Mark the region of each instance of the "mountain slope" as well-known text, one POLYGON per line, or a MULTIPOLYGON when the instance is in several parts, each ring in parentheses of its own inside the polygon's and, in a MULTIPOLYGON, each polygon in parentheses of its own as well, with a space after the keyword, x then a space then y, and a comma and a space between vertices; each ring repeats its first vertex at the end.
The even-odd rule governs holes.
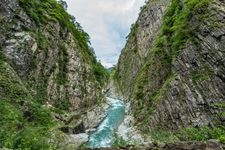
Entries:
POLYGON ((114 85, 117 89, 116 93, 125 98, 126 100, 131 102, 131 112, 134 116, 136 125, 143 131, 148 132, 155 129, 166 130, 176 130, 191 127, 203 127, 207 126, 214 127, 223 126, 225 122, 224 114, 225 98, 225 56, 224 46, 225 34, 225 5, 224 1, 215 0, 211 1, 207 0, 158 0, 160 1, 149 0, 143 8, 136 23, 132 27, 131 32, 128 37, 127 43, 120 56, 116 71, 113 76, 114 81, 114 85))
POLYGON ((49 131, 57 127, 56 119, 54 119, 52 112, 55 114, 61 114, 73 112, 83 112, 104 100, 101 88, 107 79, 108 73, 101 64, 97 62, 93 50, 89 45, 89 35, 83 31, 80 25, 76 22, 74 17, 71 16, 64 10, 63 5, 53 0, 2 0, 0 3, 0 21, 1 25, 0 32, 0 92, 1 111, 0 122, 1 126, 0 133, 0 147, 4 146, 8 148, 24 148, 39 149, 54 148, 54 144, 59 144, 48 140, 51 136, 58 137, 49 131))

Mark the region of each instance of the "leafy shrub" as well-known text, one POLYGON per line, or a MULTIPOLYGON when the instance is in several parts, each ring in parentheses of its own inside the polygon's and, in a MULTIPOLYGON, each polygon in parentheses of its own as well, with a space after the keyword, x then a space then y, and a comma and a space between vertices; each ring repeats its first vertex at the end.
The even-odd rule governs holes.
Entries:
POLYGON ((209 128, 211 127, 202 127, 198 128, 190 127, 185 129, 184 129, 178 132, 177 135, 178 138, 183 141, 205 141, 211 139, 216 139, 223 143, 225 143, 225 128, 223 127, 209 128))
POLYGON ((212 128, 208 127, 204 126, 206 127, 201 127, 197 128, 193 127, 184 128, 177 131, 167 131, 160 129, 155 129, 150 131, 149 134, 149 135, 154 142, 166 142, 185 141, 206 141, 212 139, 216 139, 222 143, 225 143, 225 128, 220 126, 218 127, 212 128))
POLYGON ((114 148, 118 148, 125 147, 130 145, 134 145, 136 143, 131 142, 131 140, 125 140, 121 137, 117 136, 119 135, 114 135, 116 136, 114 137, 112 147, 114 148))
POLYGON ((50 139, 49 129, 54 126, 54 124, 51 120, 51 115, 49 111, 37 105, 36 106, 31 104, 31 105, 27 107, 29 108, 30 116, 26 116, 24 115, 24 111, 18 104, 14 103, 12 104, 3 99, 1 99, 0 104, 0 114, 1 112, 0 121, 1 126, 0 131, 0 147, 3 146, 8 148, 19 149, 27 148, 30 149, 47 149, 51 147, 55 147, 57 145, 53 144, 53 145, 49 144, 49 137, 50 139), (28 117, 32 117, 32 119, 30 118, 28 117))
POLYGON ((51 146, 48 141, 50 136, 49 133, 49 131, 44 127, 28 127, 20 131, 14 136, 13 143, 13 148, 16 149, 23 149, 23 148, 39 150, 37 149, 50 149, 51 147, 51 146))
POLYGON ((109 74, 106 69, 102 66, 100 62, 98 62, 93 65, 94 74, 97 80, 100 84, 102 87, 107 80, 108 80, 109 76, 109 74))
POLYGON ((56 125, 52 120, 51 113, 49 110, 44 108, 34 99, 31 96, 20 80, 15 74, 9 65, 1 60, 0 61, 0 111, 0 122, 1 126, 0 131, 0 147, 5 147, 15 149, 26 149, 24 148, 33 149, 38 149, 38 147, 45 149, 56 145, 52 144, 54 145, 49 144, 47 139, 50 138, 49 130, 56 125))
POLYGON ((150 131, 150 136, 153 141, 153 142, 157 143, 160 142, 158 143, 163 142, 167 142, 171 143, 169 142, 174 142, 179 140, 175 134, 171 131, 164 131, 159 129, 155 129, 150 131))

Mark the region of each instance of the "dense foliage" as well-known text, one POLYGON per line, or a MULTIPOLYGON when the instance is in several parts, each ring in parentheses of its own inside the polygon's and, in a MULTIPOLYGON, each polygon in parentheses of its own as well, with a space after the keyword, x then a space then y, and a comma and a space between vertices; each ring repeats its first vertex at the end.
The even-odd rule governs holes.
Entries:
MULTIPOLYGON (((182 50, 186 48, 187 44, 192 43, 198 48, 200 44, 196 36, 199 28, 199 23, 209 15, 207 7, 213 1, 207 0, 172 0, 163 18, 163 22, 159 34, 155 40, 152 49, 150 50, 145 63, 140 70, 133 83, 134 89, 132 92, 134 97, 133 112, 137 123, 143 131, 143 133, 149 133, 148 122, 150 117, 153 113, 158 103, 162 100, 164 95, 168 92, 166 86, 173 81, 176 75, 172 71, 173 62, 175 61, 182 50), (157 83, 158 79, 161 83, 157 83)), ((206 127, 199 128, 191 127, 175 132, 166 132, 158 129, 152 130, 149 134, 153 140, 167 142, 179 140, 184 141, 203 141, 211 139, 216 139, 224 143, 225 128, 221 127, 212 128, 206 127)), ((203 63, 197 71, 192 71, 190 75, 194 83, 206 80, 212 76, 213 72, 208 65, 203 63)), ((138 22, 132 26, 131 31, 128 38, 135 42, 139 29, 138 22)), ((114 73, 114 80, 120 81, 121 77, 119 76, 120 70, 116 70, 114 73)), ((129 61, 126 61, 123 69, 126 71, 129 67, 129 61)), ((133 48, 135 55, 138 50, 135 46, 135 48, 133 48)), ((122 91, 124 85, 120 85, 122 91)), ((219 107, 224 108, 220 103, 219 107)), ((122 75, 126 78, 126 73, 122 75)), ((224 113, 219 114, 224 116, 224 113)), ((146 8, 147 7, 143 7, 142 10, 146 8)), ((154 0, 149 0, 150 2, 154 0)))
POLYGON ((31 96, 27 90, 24 86, 21 81, 13 71, 11 67, 1 59, 0 62, 0 112, 0 122, 1 126, 0 131, 0 148, 5 147, 15 149, 27 148, 32 149, 46 149, 55 147, 55 144, 51 145, 47 139, 51 136, 49 131, 55 124, 51 118, 51 112, 36 102, 31 96))
POLYGON ((49 22, 50 21, 58 21, 61 25, 63 27, 67 28, 74 36, 78 41, 81 47, 87 51, 88 51, 89 47, 88 46, 89 41, 89 37, 87 33, 83 31, 82 27, 75 21, 74 17, 68 14, 65 10, 63 6, 61 3, 57 3, 56 0, 20 0, 20 5, 27 13, 36 23, 39 26, 43 26, 49 22))
MULTIPOLYGON (((47 81, 49 77, 44 71, 45 66, 41 66, 40 74, 38 79, 32 79, 25 80, 19 77, 10 65, 0 49, 0 122, 1 126, 0 131, 0 148, 5 147, 15 149, 57 149, 58 143, 57 143, 60 138, 54 139, 56 133, 55 128, 57 128, 57 123, 53 121, 52 113, 50 109, 45 106, 47 94, 47 81)), ((97 61, 93 50, 90 46, 90 40, 88 35, 76 21, 74 17, 68 14, 65 10, 67 6, 62 0, 58 2, 55 0, 19 0, 19 4, 35 24, 33 29, 24 26, 25 30, 30 32, 34 37, 37 42, 39 50, 44 51, 44 59, 48 57, 48 50, 51 45, 50 40, 43 33, 42 29, 50 22, 54 22, 59 23, 62 29, 61 32, 69 32, 73 35, 74 39, 81 51, 82 58, 85 62, 90 64, 97 81, 102 85, 108 78, 108 74, 105 68, 97 61)), ((63 43, 58 43, 60 49, 58 55, 59 72, 58 73, 55 80, 59 87, 67 83, 67 75, 68 53, 66 48, 63 43)), ((53 105, 57 108, 53 108, 58 112, 62 112, 69 109, 69 103, 67 98, 65 95, 65 99, 59 100, 53 105)), ((37 65, 34 53, 33 59, 31 63, 30 70, 34 69, 37 65)), ((54 65, 50 71, 54 71, 55 67, 54 65)))
POLYGON ((176 131, 164 131, 160 129, 155 129, 150 132, 151 139, 155 142, 166 142, 185 141, 206 141, 212 139, 216 139, 222 143, 225 143, 225 128, 222 126, 214 128, 206 127, 198 127, 200 128, 192 127, 186 128, 176 131))
MULTIPOLYGON (((159 100, 163 93, 163 89, 167 84, 174 76, 172 72, 172 64, 179 54, 185 47, 188 42, 192 42, 198 46, 198 43, 196 43, 196 35, 199 24, 192 24, 191 20, 194 15, 199 20, 203 18, 205 13, 204 13, 210 1, 208 0, 172 0, 172 2, 163 18, 163 23, 160 32, 158 36, 154 41, 154 45, 148 57, 147 61, 136 78, 135 81, 135 98, 141 102, 139 111, 146 105, 154 107, 152 104, 158 100, 159 100), (141 100, 145 94, 143 89, 146 83, 153 84, 154 80, 150 79, 156 79, 160 73, 162 75, 160 80, 163 80, 161 84, 158 88, 151 90, 152 94, 150 94, 148 102, 144 102, 145 104, 142 103, 141 100)), ((211 73, 208 68, 206 71, 207 65, 203 70, 204 74, 200 73, 193 73, 192 75, 194 79, 205 79, 209 77, 211 73)), ((135 31, 137 26, 133 26, 132 31, 135 31)), ((151 108, 148 113, 152 112, 151 108)), ((140 113, 136 111, 137 115, 140 113)))
MULTIPOLYGON (((69 14, 65 10, 67 6, 65 2, 61 0, 61 1, 57 2, 56 0, 21 0, 19 1, 20 5, 35 22, 37 26, 43 26, 49 22, 51 21, 60 23, 61 27, 65 28, 71 32, 82 50, 82 55, 84 59, 89 60, 93 64, 93 68, 94 74, 97 80, 102 85, 107 80, 109 75, 107 74, 106 69, 100 64, 102 63, 97 62, 95 54, 92 48, 89 46, 90 42, 90 38, 88 34, 83 30, 80 24, 76 21, 75 17, 69 14)), ((63 65, 60 69, 60 74, 58 75, 58 79, 57 79, 59 84, 64 84, 66 83, 66 79, 65 74, 67 70, 66 70, 65 66, 67 62, 66 57, 66 52, 64 47, 62 45, 62 52, 60 52, 60 56, 62 53, 62 59, 59 60, 59 64, 63 65)), ((40 40, 44 40, 44 36, 38 36, 40 40)), ((43 47, 42 45, 46 45, 47 42, 43 41, 46 43, 40 45, 43 47)))
POLYGON ((98 62, 94 64, 93 67, 95 76, 97 80, 100 84, 101 86, 105 86, 104 85, 109 78, 109 73, 106 69, 106 68, 103 67, 100 62, 98 62))

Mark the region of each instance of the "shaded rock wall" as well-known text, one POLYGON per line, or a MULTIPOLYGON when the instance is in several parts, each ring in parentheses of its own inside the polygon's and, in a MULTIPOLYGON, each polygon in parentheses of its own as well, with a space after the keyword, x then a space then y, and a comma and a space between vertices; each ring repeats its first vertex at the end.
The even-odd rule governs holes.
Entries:
MULTIPOLYGON (((0 19, 1 25, 0 34, 0 44, 1 52, 4 57, 6 62, 11 65, 23 81, 25 85, 35 99, 41 103, 44 104, 52 105, 60 109, 75 110, 84 108, 85 109, 91 106, 102 99, 101 88, 94 75, 93 69, 93 65, 91 60, 93 56, 89 56, 88 52, 81 46, 80 41, 68 28, 64 26, 54 17, 49 20, 45 23, 38 24, 31 16, 33 14, 27 14, 27 11, 20 5, 18 0, 10 1, 4 0, 0 2, 0 19)), ((51 15, 43 11, 43 16, 48 17, 51 15)))
POLYGON ((165 0, 161 0, 157 2, 155 1, 154 1, 150 3, 146 4, 146 6, 142 7, 142 10, 136 23, 132 25, 131 29, 131 33, 128 36, 127 42, 120 56, 117 68, 117 71, 115 76, 120 80, 119 84, 121 84, 123 88, 120 89, 123 94, 124 92, 123 96, 127 96, 131 92, 132 88, 129 87, 134 85, 134 80, 142 67, 145 63, 150 50, 153 46, 153 42, 157 35, 158 35, 160 27, 162 23, 162 18, 165 13, 166 9, 171 1, 165 0))
POLYGON ((225 97, 225 82, 224 78, 225 72, 224 30, 225 20, 224 2, 220 0, 195 2, 191 4, 182 0, 174 1, 149 1, 144 7, 128 38, 128 42, 123 50, 118 63, 117 69, 114 75, 114 80, 118 93, 122 91, 122 95, 126 100, 131 101, 132 108, 131 109, 136 120, 136 124, 147 130, 157 127, 161 127, 169 129, 176 129, 191 126, 203 126, 207 125, 211 126, 224 125, 225 121, 224 115, 225 97))

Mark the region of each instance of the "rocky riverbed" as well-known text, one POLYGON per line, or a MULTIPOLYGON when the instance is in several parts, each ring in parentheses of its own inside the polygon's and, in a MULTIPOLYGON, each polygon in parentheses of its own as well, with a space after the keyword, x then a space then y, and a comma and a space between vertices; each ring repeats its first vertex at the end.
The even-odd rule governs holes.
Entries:
POLYGON ((67 141, 64 145, 68 148, 76 149, 77 148, 81 145, 87 143, 89 139, 89 135, 94 132, 95 132, 97 128, 105 117, 107 116, 107 111, 110 106, 107 102, 105 102, 91 109, 79 117, 80 119, 80 121, 76 121, 76 123, 76 124, 71 127, 68 128, 71 130, 73 130, 79 126, 83 126, 75 133, 71 132, 67 132, 67 141), (79 124, 77 124, 77 122, 79 122, 79 124))
MULTIPOLYGON (((82 132, 73 133, 72 131, 68 132, 68 139, 66 145, 71 148, 77 148, 81 145, 89 142, 91 136, 92 141, 102 142, 97 140, 100 140, 98 139, 93 139, 95 136, 101 139, 101 136, 105 136, 106 135, 101 135, 97 132, 102 132, 103 128, 101 128, 101 126, 105 127, 106 125, 107 124, 107 128, 112 128, 112 130, 109 136, 113 136, 115 135, 119 138, 130 143, 131 144, 138 143, 138 145, 147 145, 149 144, 140 133, 133 125, 133 117, 129 114, 129 110, 130 106, 128 102, 123 104, 125 108, 124 109, 125 113, 126 114, 120 114, 120 112, 112 112, 114 108, 113 107, 117 108, 118 103, 123 101, 115 100, 120 98, 115 98, 114 100, 112 97, 110 102, 109 100, 102 104, 92 109, 83 115, 82 119, 80 124, 82 124, 82 128, 78 129, 82 132), (122 121, 118 121, 119 124, 114 125, 115 123, 115 118, 117 121, 117 117, 122 121), (108 123, 111 123, 112 125, 111 127, 108 123), (108 113, 115 113, 114 115, 108 113), (122 119, 121 117, 118 117, 121 116, 122 115, 122 119), (94 136, 92 135, 97 134, 94 136), (108 120, 111 119, 113 120, 108 120)), ((114 137, 109 137, 110 139, 110 143, 109 141, 107 146, 107 144, 103 144, 103 147, 110 147, 113 141, 112 141, 114 137)), ((99 143, 98 143, 94 145, 98 145, 101 147, 99 143)))
POLYGON ((144 138, 145 137, 141 135, 140 131, 138 131, 138 129, 133 125, 134 121, 133 115, 132 117, 129 113, 130 107, 130 103, 126 103, 126 113, 123 121, 118 128, 117 133, 116 131, 117 136, 123 140, 129 142, 127 143, 135 144, 133 143, 140 145, 147 145, 150 143, 144 138))

